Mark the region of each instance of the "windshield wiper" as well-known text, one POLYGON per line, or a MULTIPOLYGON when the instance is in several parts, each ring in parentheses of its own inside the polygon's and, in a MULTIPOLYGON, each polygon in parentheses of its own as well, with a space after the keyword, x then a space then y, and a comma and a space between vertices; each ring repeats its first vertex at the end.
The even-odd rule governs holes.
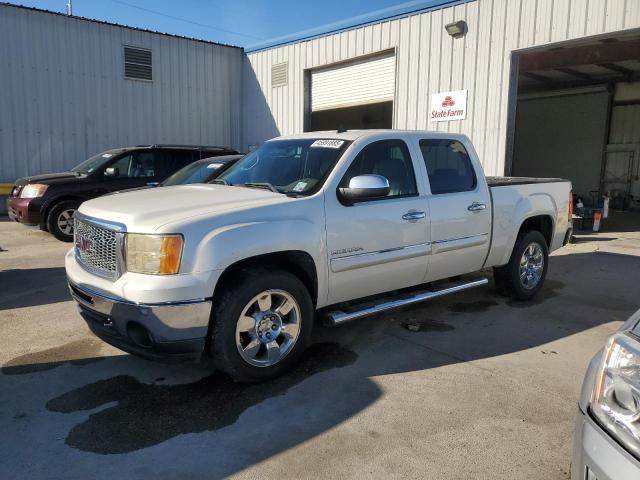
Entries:
POLYGON ((242 184, 242 185, 249 188, 257 188, 269 190, 275 193, 281 193, 277 188, 270 183, 266 182, 249 182, 242 184))
POLYGON ((207 183, 226 185, 227 186, 232 186, 227 181, 221 178, 216 178, 211 180, 207 183))

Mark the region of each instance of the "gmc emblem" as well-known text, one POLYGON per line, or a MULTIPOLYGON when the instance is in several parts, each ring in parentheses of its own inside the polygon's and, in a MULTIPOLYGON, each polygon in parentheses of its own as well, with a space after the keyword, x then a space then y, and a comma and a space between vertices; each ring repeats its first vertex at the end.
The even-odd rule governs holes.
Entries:
POLYGON ((91 247, 92 243, 91 241, 83 237, 79 237, 76 241, 76 246, 79 252, 83 253, 87 253, 90 252, 91 247))

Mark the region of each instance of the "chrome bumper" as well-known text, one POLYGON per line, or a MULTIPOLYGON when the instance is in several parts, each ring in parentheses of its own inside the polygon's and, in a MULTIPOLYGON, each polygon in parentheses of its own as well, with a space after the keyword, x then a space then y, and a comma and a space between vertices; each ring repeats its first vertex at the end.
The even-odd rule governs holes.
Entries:
POLYGON ((152 359, 175 356, 196 357, 203 353, 211 309, 211 300, 202 299, 162 304, 137 304, 124 299, 99 293, 85 286, 78 285, 68 280, 70 294, 78 304, 80 313, 92 331, 106 342, 128 352, 152 359))
POLYGON ((621 446, 596 423, 592 419, 589 414, 579 410, 576 419, 574 435, 573 457, 571 467, 571 480, 603 480, 636 479, 640 478, 640 462, 621 446))

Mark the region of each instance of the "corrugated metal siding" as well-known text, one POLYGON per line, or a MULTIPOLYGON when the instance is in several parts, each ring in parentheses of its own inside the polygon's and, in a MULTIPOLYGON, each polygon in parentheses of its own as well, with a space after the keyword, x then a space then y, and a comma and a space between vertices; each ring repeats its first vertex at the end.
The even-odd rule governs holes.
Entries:
POLYGON ((615 145, 624 144, 640 144, 640 104, 626 105, 615 106, 612 113, 610 133, 609 144, 615 145))
POLYGON ((64 170, 105 149, 127 145, 154 143, 218 144, 242 148, 242 90, 239 79, 242 75, 243 53, 240 49, 156 34, 8 6, 0 4, 0 182, 10 182, 23 175, 64 170), (124 79, 123 45, 150 48, 153 52, 153 82, 124 79))
POLYGON ((279 134, 289 134, 303 131, 305 98, 304 69, 315 68, 392 48, 396 49, 397 61, 396 93, 394 128, 426 129, 464 133, 470 136, 489 176, 504 174, 507 116, 511 54, 514 50, 593 35, 640 27, 640 0, 479 0, 472 2, 371 25, 310 40, 249 54, 245 67, 245 133, 248 143, 254 145, 279 134), (469 91, 467 120, 433 123, 428 120, 431 93, 464 89, 469 91), (269 77, 271 64, 289 61, 289 85, 272 92, 269 77), (453 39, 445 32, 444 25, 455 20, 466 20, 469 30, 465 38, 453 39))

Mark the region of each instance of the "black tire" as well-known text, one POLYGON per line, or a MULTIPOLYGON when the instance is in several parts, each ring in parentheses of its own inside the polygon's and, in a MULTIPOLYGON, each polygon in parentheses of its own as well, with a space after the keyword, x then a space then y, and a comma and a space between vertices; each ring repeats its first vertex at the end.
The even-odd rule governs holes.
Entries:
POLYGON ((527 301, 533 298, 542 287, 546 278, 549 263, 548 258, 548 247, 544 237, 539 231, 530 231, 522 234, 517 239, 508 264, 501 267, 494 267, 494 281, 496 290, 500 295, 509 296, 517 300, 527 301), (520 278, 520 262, 523 257, 525 250, 532 244, 537 244, 542 254, 543 258, 542 272, 535 285, 527 287, 520 278))
POLYGON ((313 325, 314 309, 310 294, 298 277, 285 271, 266 269, 241 270, 232 280, 221 286, 221 291, 216 294, 210 322, 209 353, 212 357, 214 366, 239 382, 252 383, 267 380, 282 374, 295 363, 308 345, 313 325), (299 334, 291 350, 276 364, 269 366, 254 366, 247 362, 240 354, 236 341, 236 327, 243 310, 254 298, 267 290, 280 290, 288 293, 294 298, 298 305, 300 313, 299 334))
POLYGON ((70 211, 74 212, 70 216, 70 221, 73 222, 72 217, 79 206, 79 202, 71 200, 65 200, 54 205, 50 210, 47 216, 46 226, 48 231, 59 240, 66 242, 70 242, 73 241, 73 224, 71 223, 70 230, 61 228, 60 220, 62 220, 61 216, 70 211))

